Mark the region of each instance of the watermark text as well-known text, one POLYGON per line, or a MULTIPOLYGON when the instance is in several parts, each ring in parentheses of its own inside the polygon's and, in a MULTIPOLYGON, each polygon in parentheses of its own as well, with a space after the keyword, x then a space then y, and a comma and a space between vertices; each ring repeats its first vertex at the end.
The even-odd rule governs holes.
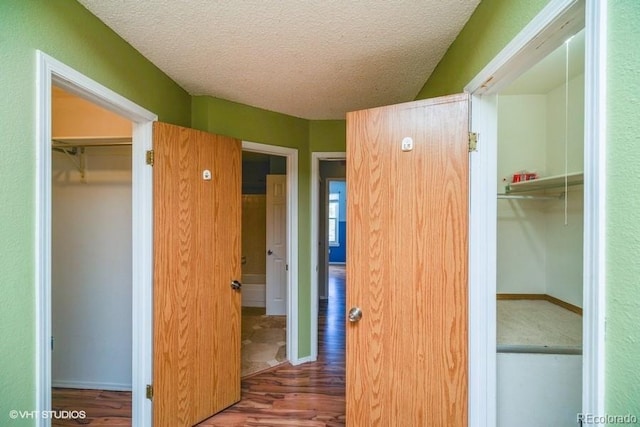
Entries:
POLYGON ((86 419, 86 412, 82 410, 81 411, 71 410, 58 410, 38 411, 32 410, 28 411, 24 410, 9 410, 9 418, 13 420, 20 419, 86 419))
POLYGON ((587 413, 577 413, 577 422, 581 425, 603 425, 626 424, 637 424, 638 422, 637 416, 632 414, 618 415, 609 414, 599 415, 587 413))

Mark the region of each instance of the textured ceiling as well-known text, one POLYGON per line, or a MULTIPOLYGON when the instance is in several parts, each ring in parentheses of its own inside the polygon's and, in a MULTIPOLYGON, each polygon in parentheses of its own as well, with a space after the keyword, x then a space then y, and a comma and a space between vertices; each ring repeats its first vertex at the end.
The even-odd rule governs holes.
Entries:
POLYGON ((231 0, 78 0, 82 4, 192 95, 208 95, 308 119, 341 119, 349 111, 412 100, 473 12, 480 0, 231 0))

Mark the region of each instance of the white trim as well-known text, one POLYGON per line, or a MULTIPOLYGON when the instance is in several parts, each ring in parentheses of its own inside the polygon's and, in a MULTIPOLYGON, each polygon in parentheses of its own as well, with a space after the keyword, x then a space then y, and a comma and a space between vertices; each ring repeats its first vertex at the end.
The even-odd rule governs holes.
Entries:
POLYGON ((529 68, 555 49, 563 41, 566 34, 572 34, 584 27, 584 3, 579 0, 551 0, 547 6, 493 59, 465 86, 464 91, 476 95, 497 93, 520 75, 522 71, 529 68))
POLYGON ((472 97, 471 120, 471 130, 479 135, 479 149, 469 155, 469 272, 469 295, 469 396, 469 426, 495 426, 497 418, 496 409, 497 396, 496 391, 496 255, 496 218, 497 200, 496 196, 497 180, 497 123, 495 119, 497 106, 496 95, 472 97))
MULTIPOLYGON (((144 162, 145 151, 152 146, 152 122, 157 120, 157 116, 53 58, 40 51, 36 51, 37 74, 36 79, 36 230, 35 242, 36 326, 36 411, 51 410, 51 184, 51 91, 52 83, 134 122, 133 129, 132 240, 133 250, 132 331, 133 335, 132 356, 132 419, 133 425, 146 426, 152 424, 152 403, 145 398, 144 386, 152 381, 152 330, 151 326, 152 288, 152 171, 144 162)), ((50 419, 38 418, 35 425, 44 427, 50 425, 50 419)))
POLYGON ((132 385, 134 391, 132 397, 132 425, 151 426, 153 417, 152 401, 146 398, 146 384, 153 384, 153 218, 153 169, 146 165, 146 151, 153 148, 153 121, 157 120, 155 114, 152 120, 134 124, 133 131, 132 160, 133 167, 132 171, 133 223, 132 242, 133 264, 132 322, 134 327, 132 333, 132 353, 133 358, 132 385))
POLYGON ((586 10, 585 109, 585 141, 584 160, 585 168, 584 193, 585 212, 584 221, 584 287, 583 304, 585 308, 583 319, 583 384, 582 407, 583 413, 605 414, 605 331, 606 263, 605 251, 606 243, 606 125, 607 111, 606 107, 607 55, 606 47, 607 23, 607 0, 587 0, 586 10))
POLYGON ((583 413, 604 414, 605 236, 605 149, 606 15, 606 0, 586 0, 586 22, 582 17, 585 10, 585 2, 574 0, 552 0, 465 88, 465 92, 472 93, 472 129, 479 133, 479 149, 470 156, 471 177, 480 177, 471 181, 470 210, 472 214, 470 220, 470 308, 469 317, 470 343, 469 419, 472 426, 492 426, 496 424, 495 294, 496 288, 495 267, 496 263, 495 240, 495 177, 497 150, 495 95, 524 71, 560 44, 563 39, 586 26, 587 34, 585 101, 585 190, 584 286, 583 357, 583 413))
POLYGON ((307 357, 299 358, 297 361, 297 365, 304 364, 302 363, 314 362, 316 359, 310 356, 305 356, 307 357))
POLYGON ((346 159, 346 152, 312 152, 311 155, 311 207, 310 214, 311 218, 310 259, 310 282, 311 286, 310 293, 311 317, 310 321, 311 351, 308 361, 316 361, 318 353, 318 307, 319 303, 318 290, 318 259, 319 255, 318 251, 319 243, 318 237, 319 231, 319 198, 320 160, 342 160, 346 159))
POLYGON ((299 312, 298 287, 298 162, 298 149, 263 144, 247 141, 242 141, 242 150, 246 151, 286 157, 287 161, 287 261, 289 268, 287 274, 289 286, 287 294, 287 358, 292 365, 302 364, 304 359, 299 359, 298 348, 299 312))

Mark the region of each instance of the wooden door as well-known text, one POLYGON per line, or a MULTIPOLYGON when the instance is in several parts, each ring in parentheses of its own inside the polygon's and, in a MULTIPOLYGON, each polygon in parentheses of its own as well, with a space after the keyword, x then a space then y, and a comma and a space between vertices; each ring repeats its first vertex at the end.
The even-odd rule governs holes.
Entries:
POLYGON ((347 211, 348 219, 347 308, 360 307, 362 315, 360 321, 347 321, 347 426, 467 426, 467 355, 468 171, 468 98, 465 94, 445 97, 349 113, 347 117, 347 211))
POLYGON ((238 401, 240 397, 240 351, 241 293, 231 287, 231 281, 240 279, 241 235, 241 144, 238 140, 162 123, 154 123, 154 300, 153 415, 155 427, 190 427, 238 401))
POLYGON ((286 241, 287 233, 286 212, 287 206, 286 175, 266 175, 267 188, 266 203, 266 246, 267 250, 266 259, 266 315, 286 315, 287 290, 288 286, 287 280, 286 261, 287 250, 286 241))

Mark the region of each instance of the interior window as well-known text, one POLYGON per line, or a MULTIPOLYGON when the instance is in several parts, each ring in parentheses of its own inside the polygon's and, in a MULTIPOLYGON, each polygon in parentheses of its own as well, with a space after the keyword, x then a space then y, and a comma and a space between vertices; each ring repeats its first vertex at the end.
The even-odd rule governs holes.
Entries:
POLYGON ((330 193, 329 196, 328 219, 328 234, 329 244, 332 246, 339 246, 339 225, 338 221, 339 217, 339 193, 330 193))

